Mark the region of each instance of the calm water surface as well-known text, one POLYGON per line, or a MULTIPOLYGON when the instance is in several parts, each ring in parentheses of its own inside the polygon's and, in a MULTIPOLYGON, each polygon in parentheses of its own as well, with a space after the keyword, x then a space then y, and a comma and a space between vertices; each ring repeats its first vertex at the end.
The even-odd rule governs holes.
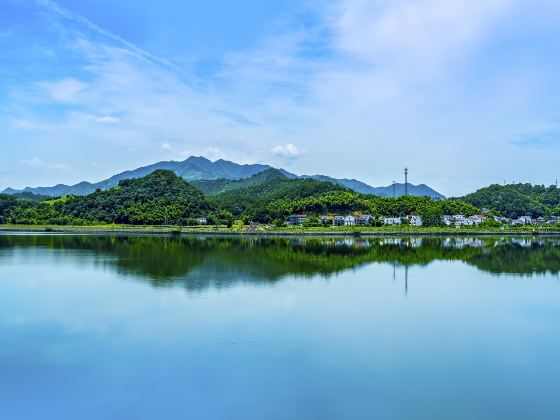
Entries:
POLYGON ((5 419, 506 419, 560 419, 560 239, 448 238, 323 239, 211 238, 26 235, 0 235, 0 418, 5 419))

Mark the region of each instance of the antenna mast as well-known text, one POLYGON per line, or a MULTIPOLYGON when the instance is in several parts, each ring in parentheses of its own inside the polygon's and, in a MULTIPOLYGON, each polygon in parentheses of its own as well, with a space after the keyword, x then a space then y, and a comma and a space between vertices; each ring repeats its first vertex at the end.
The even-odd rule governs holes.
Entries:
POLYGON ((408 195, 408 169, 406 166, 404 170, 405 180, 405 191, 404 195, 408 195))

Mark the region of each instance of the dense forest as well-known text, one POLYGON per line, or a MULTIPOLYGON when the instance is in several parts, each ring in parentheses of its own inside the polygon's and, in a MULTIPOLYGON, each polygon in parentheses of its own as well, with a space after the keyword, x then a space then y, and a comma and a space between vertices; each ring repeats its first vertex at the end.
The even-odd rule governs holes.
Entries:
POLYGON ((428 197, 404 196, 397 198, 388 198, 358 193, 336 184, 312 179, 292 179, 285 176, 279 171, 271 169, 244 180, 233 181, 223 180, 195 181, 193 184, 209 196, 209 200, 218 208, 226 210, 235 217, 264 222, 283 222, 288 215, 295 213, 302 213, 314 215, 326 214, 366 213, 375 216, 403 216, 409 214, 420 214, 428 224, 438 224, 444 214, 456 214, 473 215, 479 212, 476 207, 460 200, 434 200, 428 197))
POLYGON ((425 226, 440 226, 443 214, 461 214, 468 216, 479 213, 481 208, 486 207, 496 214, 512 217, 527 214, 534 216, 560 214, 560 194, 556 187, 547 188, 525 184, 502 186, 492 185, 460 199, 435 200, 428 197, 406 196, 389 198, 357 193, 342 186, 318 180, 286 177, 282 172, 270 169, 246 179, 236 180, 217 179, 189 183, 171 171, 158 170, 142 178, 121 180, 118 186, 105 191, 99 190, 84 196, 69 196, 57 198, 35 196, 31 194, 17 195, 0 195, 0 224, 26 224, 84 225, 103 224, 161 225, 195 225, 198 218, 203 217, 211 224, 231 225, 236 219, 266 223, 282 224, 291 213, 304 213, 310 215, 359 213, 393 217, 415 214, 422 216, 425 226))
POLYGON ((499 185, 495 184, 481 189, 462 198, 465 201, 479 208, 487 208, 497 215, 506 217, 515 218, 525 215, 529 215, 534 217, 556 215, 560 215, 560 189, 555 185, 547 187, 543 186, 519 183, 519 184, 499 185))
POLYGON ((216 218, 218 222, 224 222, 228 215, 225 216, 208 202, 203 194, 187 182, 170 171, 158 170, 143 178, 120 181, 119 185, 106 191, 99 190, 86 196, 69 196, 56 199, 36 200, 11 196, 0 196, 0 222, 15 224, 43 224, 78 225, 108 223, 147 225, 175 224, 179 225, 194 224, 196 217, 207 215, 216 218))

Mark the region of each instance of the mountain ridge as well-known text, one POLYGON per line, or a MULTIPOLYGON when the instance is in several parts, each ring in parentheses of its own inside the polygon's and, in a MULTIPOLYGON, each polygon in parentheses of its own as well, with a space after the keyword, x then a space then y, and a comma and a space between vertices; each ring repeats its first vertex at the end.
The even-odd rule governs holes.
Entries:
MULTIPOLYGON (((190 182, 204 180, 237 180, 246 179, 270 169, 275 169, 288 178, 305 178, 328 182, 348 188, 358 193, 378 195, 385 197, 399 196, 404 195, 404 184, 396 184, 393 193, 393 185, 385 187, 373 187, 355 179, 339 179, 323 175, 297 175, 280 168, 276 169, 268 165, 258 164, 239 164, 221 159, 212 162, 208 158, 192 156, 183 161, 163 161, 119 173, 99 182, 93 183, 85 181, 72 185, 60 184, 50 187, 29 187, 19 190, 7 187, 2 193, 11 195, 21 193, 30 193, 47 196, 55 197, 71 195, 85 195, 93 193, 98 189, 105 190, 117 186, 121 180, 140 178, 150 174, 159 169, 171 170, 177 175, 190 182)), ((443 195, 424 184, 416 185, 408 184, 408 191, 410 195, 427 196, 433 198, 444 199, 443 195)))

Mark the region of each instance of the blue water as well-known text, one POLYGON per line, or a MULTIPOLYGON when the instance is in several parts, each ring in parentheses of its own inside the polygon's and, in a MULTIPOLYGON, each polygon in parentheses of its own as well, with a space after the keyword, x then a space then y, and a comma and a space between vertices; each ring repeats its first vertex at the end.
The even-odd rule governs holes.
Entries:
POLYGON ((546 251, 539 267, 491 272, 476 258, 491 258, 496 247, 489 241, 477 255, 479 245, 470 245, 455 259, 443 244, 415 245, 422 253, 417 262, 401 263, 394 255, 411 253, 411 244, 393 246, 386 262, 370 256, 384 246, 378 242, 300 243, 251 241, 240 245, 228 239, 125 238, 0 236, 0 419, 496 419, 559 419, 560 351, 560 287, 556 256, 560 248, 555 241, 536 247, 513 246, 504 256, 546 251))

